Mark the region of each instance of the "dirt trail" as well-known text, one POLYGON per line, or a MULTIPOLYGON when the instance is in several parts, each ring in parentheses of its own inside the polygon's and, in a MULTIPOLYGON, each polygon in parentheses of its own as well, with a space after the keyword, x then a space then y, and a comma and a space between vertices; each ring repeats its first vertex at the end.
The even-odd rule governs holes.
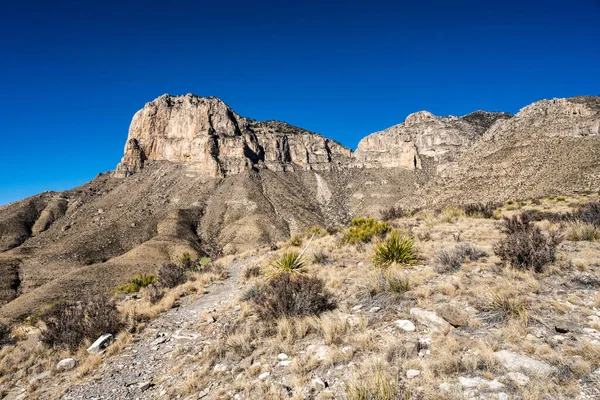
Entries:
POLYGON ((243 260, 234 260, 230 266, 228 279, 221 281, 217 281, 209 288, 210 292, 190 304, 169 310, 150 323, 140 336, 135 336, 132 343, 121 353, 105 360, 102 365, 94 374, 95 378, 81 385, 69 388, 63 396, 63 400, 88 399, 146 399, 163 398, 167 392, 162 385, 179 373, 172 371, 187 357, 197 355, 212 337, 203 337, 201 331, 193 326, 201 322, 203 313, 214 311, 220 307, 234 304, 239 296, 241 287, 241 273, 244 265, 255 258, 250 258, 243 260))

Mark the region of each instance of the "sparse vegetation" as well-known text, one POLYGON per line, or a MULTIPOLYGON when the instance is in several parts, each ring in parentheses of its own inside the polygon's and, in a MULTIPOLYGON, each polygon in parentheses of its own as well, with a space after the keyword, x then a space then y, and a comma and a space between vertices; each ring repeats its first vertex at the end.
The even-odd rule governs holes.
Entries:
POLYGON ((158 279, 157 277, 151 274, 140 274, 131 278, 124 284, 118 287, 118 291, 126 293, 136 293, 141 289, 153 284, 157 283, 158 279))
POLYGON ((0 324, 0 348, 5 345, 11 342, 11 329, 8 325, 1 323, 0 324))
POLYGON ((329 255, 322 249, 317 249, 319 250, 315 250, 312 254, 313 263, 323 265, 327 264, 329 261, 329 255))
POLYGON ((386 234, 390 229, 388 223, 375 220, 374 218, 362 218, 352 219, 351 226, 343 236, 343 241, 348 244, 367 243, 371 241, 373 237, 382 236, 386 234))
POLYGON ((41 317, 46 327, 39 338, 48 346, 56 348, 64 348, 74 351, 86 340, 94 341, 104 333, 116 334, 125 326, 114 302, 104 296, 98 296, 75 302, 60 302, 49 312, 41 317))
POLYGON ((248 280, 252 278, 258 277, 260 276, 262 272, 260 267, 256 265, 253 265, 246 267, 243 272, 245 280, 248 280))
POLYGON ((595 241, 600 240, 600 228, 592 224, 578 221, 567 223, 565 227, 566 238, 570 241, 595 241))
POLYGON ((509 319, 517 319, 526 326, 528 322, 528 312, 526 306, 525 300, 518 296, 516 296, 512 293, 502 291, 500 292, 490 292, 488 300, 484 307, 484 310, 481 316, 481 319, 489 323, 497 323, 504 322, 509 319))
POLYGON ((401 384, 399 378, 390 374, 384 366, 377 366, 367 373, 359 375, 354 379, 346 384, 345 392, 347 400, 398 400, 410 398, 410 391, 405 389, 401 384))
POLYGON ((413 240, 406 236, 394 231, 388 238, 381 242, 376 244, 374 251, 373 260, 374 265, 381 268, 386 267, 392 264, 414 264, 417 260, 417 254, 413 240))
POLYGON ((271 279, 264 285, 256 287, 256 293, 250 296, 250 300, 254 305, 260 317, 269 320, 277 319, 283 317, 290 317, 308 315, 317 315, 325 311, 331 310, 336 307, 331 295, 325 289, 324 281, 319 278, 303 275, 294 275, 288 272, 282 272, 271 279))
POLYGON ((194 262, 193 258, 190 253, 186 253, 181 254, 183 255, 179 257, 178 262, 181 267, 186 270, 189 270, 193 268, 194 262))
POLYGON ((511 217, 506 219, 505 217, 503 227, 508 236, 495 244, 494 249, 495 254, 503 261, 518 269, 531 269, 536 272, 542 272, 546 266, 552 263, 556 260, 556 248, 562 238, 557 232, 553 231, 546 235, 542 233, 541 229, 529 221, 525 215, 511 217))
POLYGON ((302 245, 303 241, 303 239, 302 235, 298 234, 294 234, 290 239, 289 244, 292 246, 299 247, 302 245))

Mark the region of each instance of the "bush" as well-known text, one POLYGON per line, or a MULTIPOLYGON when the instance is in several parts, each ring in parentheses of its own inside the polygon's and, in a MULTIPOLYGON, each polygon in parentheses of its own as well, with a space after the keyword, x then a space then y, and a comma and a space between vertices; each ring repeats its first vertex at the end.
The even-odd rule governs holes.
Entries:
POLYGON ((348 244, 365 243, 370 242, 374 236, 384 236, 389 230, 389 224, 386 222, 377 221, 373 218, 361 218, 352 219, 351 226, 343 236, 343 241, 348 244))
POLYGON ((254 305, 260 318, 267 319, 276 319, 282 317, 289 317, 309 315, 317 315, 321 313, 335 308, 335 304, 331 296, 325 289, 324 281, 318 278, 304 275, 293 275, 287 272, 283 272, 270 279, 266 284, 254 287, 254 293, 249 294, 245 297, 250 299, 254 305))
POLYGON ((196 268, 195 266, 196 271, 201 272, 206 270, 209 268, 212 261, 211 258, 207 257, 201 257, 196 263, 196 268))
POLYGON ((105 296, 91 297, 78 302, 60 302, 52 310, 41 317, 46 327, 42 332, 40 339, 49 346, 55 348, 64 348, 74 352, 86 340, 94 341, 103 334, 109 333, 114 335, 125 327, 121 316, 117 310, 115 303, 105 296))
POLYGON ((567 223, 565 227, 567 239, 571 241, 593 241, 600 240, 600 228, 592 224, 579 221, 567 223))
POLYGON ((261 274, 261 270, 259 266, 255 265, 253 266, 249 266, 244 269, 243 274, 245 279, 247 280, 254 277, 259 277, 261 274))
POLYGON ((491 202, 486 203, 473 203, 465 205, 462 208, 468 217, 479 218, 492 218, 496 209, 502 206, 498 204, 491 202))
POLYGON ((189 270, 193 268, 194 262, 192 257, 191 254, 186 252, 187 253, 183 253, 181 257, 179 257, 178 261, 182 268, 186 270, 189 270))
POLYGON ((131 278, 124 284, 118 287, 118 291, 126 293, 136 293, 142 288, 146 287, 157 282, 158 280, 156 276, 149 274, 141 274, 131 278))
POLYGON ((306 233, 306 237, 310 238, 310 237, 314 236, 317 237, 321 237, 325 236, 328 232, 328 230, 317 225, 313 225, 306 233))
POLYGON ((388 209, 382 211, 381 213, 381 217, 383 221, 389 221, 391 220, 403 218, 407 216, 408 214, 404 209, 400 207, 395 207, 393 206, 388 209))
POLYGON ((11 329, 8 325, 1 323, 0 324, 0 347, 1 347, 12 342, 11 334, 11 329))
POLYGON ((386 267, 392 264, 411 264, 417 261, 416 249, 414 247, 414 242, 409 237, 400 235, 398 232, 393 232, 387 239, 377 244, 374 251, 373 262, 377 267, 386 267))
POLYGON ((375 274, 375 284, 371 288, 370 295, 373 296, 379 293, 384 292, 392 293, 397 295, 401 295, 410 290, 410 282, 406 276, 395 268, 391 268, 375 274))
POLYGON ((290 240, 289 244, 292 246, 299 247, 301 246, 303 242, 303 238, 302 235, 298 234, 294 234, 290 239, 290 240))
POLYGON ((163 290, 156 285, 152 284, 145 288, 145 295, 151 304, 155 304, 162 299, 164 295, 163 290))
POLYGON ((322 249, 321 249, 314 251, 312 254, 313 262, 316 264, 324 265, 328 263, 329 261, 329 257, 327 253, 322 249))
POLYGON ((587 204, 580 207, 576 214, 577 219, 582 222, 591 224, 597 227, 600 227, 600 202, 592 202, 587 204))
POLYGON ((556 260, 556 248, 562 239, 556 232, 552 232, 547 236, 543 234, 540 228, 528 221, 526 217, 522 216, 520 218, 514 217, 510 219, 505 218, 504 223, 504 231, 507 233, 507 237, 495 244, 494 249, 495 254, 503 261, 518 269, 532 269, 536 272, 542 272, 545 266, 552 263, 556 260))
POLYGON ((274 256, 269 263, 269 266, 275 270, 274 274, 277 275, 281 273, 299 274, 304 273, 304 269, 305 263, 303 258, 298 252, 292 251, 284 251, 283 253, 274 256))
POLYGON ((187 281, 187 276, 184 267, 174 264, 165 264, 159 269, 158 274, 158 280, 163 287, 169 288, 173 288, 182 284, 187 281))
POLYGON ((436 270, 441 273, 444 272, 453 272, 461 268, 463 262, 468 259, 470 261, 476 261, 481 258, 487 256, 487 253, 481 249, 469 243, 463 243, 456 246, 452 251, 440 250, 436 253, 436 270))
POLYGON ((447 207, 441 211, 440 220, 447 223, 452 223, 457 219, 465 215, 465 213, 463 210, 453 206, 448 206, 450 207, 447 207))

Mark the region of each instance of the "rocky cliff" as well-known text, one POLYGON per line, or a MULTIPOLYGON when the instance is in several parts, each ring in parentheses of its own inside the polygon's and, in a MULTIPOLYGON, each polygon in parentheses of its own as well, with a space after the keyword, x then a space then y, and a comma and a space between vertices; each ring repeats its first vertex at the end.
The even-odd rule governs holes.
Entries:
POLYGON ((57 299, 110 290, 139 272, 155 272, 161 264, 173 261, 184 252, 215 256, 238 253, 283 241, 296 232, 304 232, 313 225, 338 226, 357 216, 376 215, 392 206, 433 207, 477 201, 495 201, 598 190, 600 181, 600 97, 581 97, 540 101, 523 108, 517 115, 479 111, 460 117, 439 117, 425 111, 409 115, 403 123, 365 137, 354 152, 325 137, 282 122, 260 122, 239 116, 218 98, 164 95, 149 103, 133 116, 122 161, 114 172, 100 175, 86 185, 60 193, 45 193, 0 208, 0 282, 0 317, 16 318, 57 299))

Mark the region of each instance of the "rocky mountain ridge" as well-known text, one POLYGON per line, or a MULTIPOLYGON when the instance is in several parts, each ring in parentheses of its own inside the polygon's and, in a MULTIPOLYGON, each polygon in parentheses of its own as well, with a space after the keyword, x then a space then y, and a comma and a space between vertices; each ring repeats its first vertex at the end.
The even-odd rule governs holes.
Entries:
POLYGON ((394 205, 410 209, 482 201, 496 201, 598 190, 600 182, 600 97, 591 96, 540 101, 528 106, 515 115, 479 111, 460 117, 437 117, 424 111, 409 115, 403 123, 366 137, 354 151, 315 133, 277 121, 260 122, 239 116, 218 98, 164 95, 149 103, 133 117, 122 161, 114 172, 103 174, 81 187, 60 193, 44 193, 0 208, 0 273, 2 280, 0 317, 15 318, 65 296, 76 296, 80 291, 99 292, 109 290, 139 272, 152 272, 163 263, 174 261, 184 250, 197 255, 235 254, 263 245, 276 244, 315 225, 336 227, 358 216, 377 216, 394 205))

